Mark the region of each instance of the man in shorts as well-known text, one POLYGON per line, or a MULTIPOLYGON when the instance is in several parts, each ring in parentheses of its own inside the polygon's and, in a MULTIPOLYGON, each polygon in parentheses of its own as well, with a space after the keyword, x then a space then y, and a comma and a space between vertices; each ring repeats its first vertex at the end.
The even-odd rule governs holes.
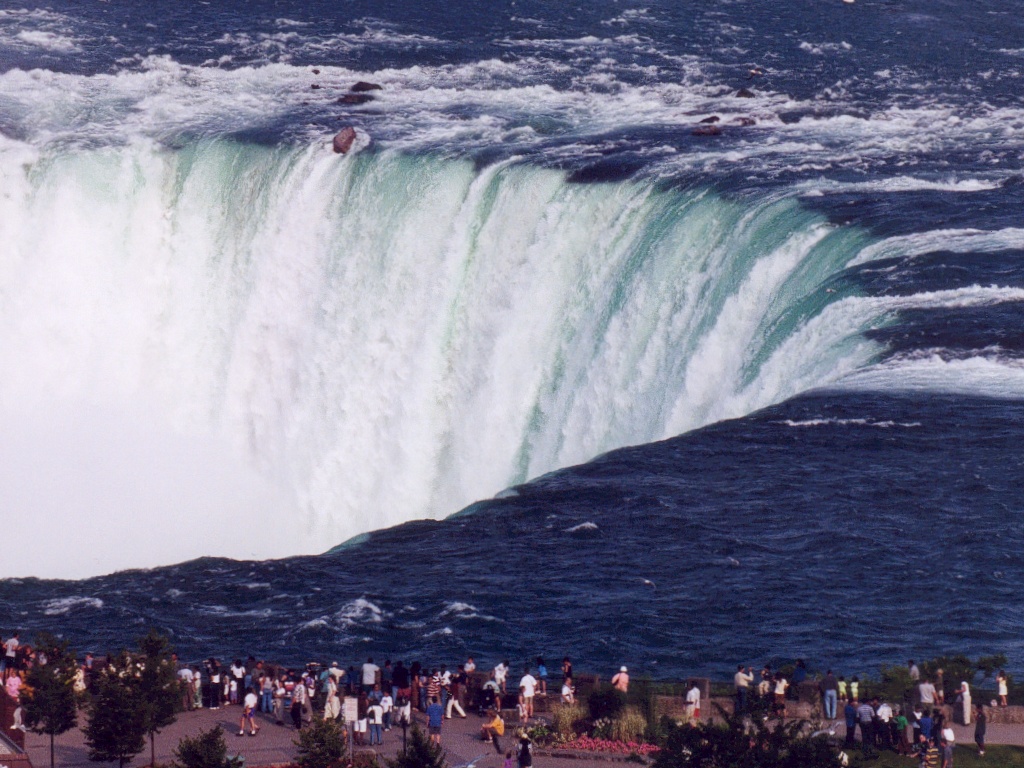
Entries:
POLYGON ((441 731, 444 714, 444 709, 440 703, 438 697, 435 696, 430 699, 430 703, 427 708, 426 712, 428 720, 428 729, 430 742, 440 747, 441 741, 441 731))
POLYGON ((243 713, 241 717, 240 724, 239 736, 243 736, 245 732, 245 726, 248 722, 250 730, 250 736, 256 736, 259 730, 255 720, 255 714, 258 703, 258 698, 254 690, 250 688, 245 695, 243 703, 243 713))
POLYGON ((534 700, 536 689, 538 682, 532 675, 528 666, 524 670, 524 674, 520 681, 519 687, 524 709, 524 716, 527 721, 534 716, 534 700))

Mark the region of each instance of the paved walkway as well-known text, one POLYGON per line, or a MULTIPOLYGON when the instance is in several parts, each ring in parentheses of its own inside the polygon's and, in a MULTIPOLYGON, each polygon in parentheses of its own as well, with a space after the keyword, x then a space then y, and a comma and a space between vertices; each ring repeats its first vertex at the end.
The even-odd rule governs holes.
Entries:
MULTIPOLYGON (((279 726, 266 716, 260 714, 258 719, 261 729, 256 737, 237 736, 241 707, 231 706, 216 710, 203 710, 180 714, 176 722, 156 737, 156 762, 167 765, 173 758, 173 750, 183 736, 193 736, 218 724, 224 729, 230 754, 238 754, 244 757, 247 768, 287 764, 294 760, 296 731, 290 726, 279 726)), ((442 743, 447 753, 449 765, 457 767, 484 756, 477 764, 478 768, 500 768, 502 762, 491 745, 479 740, 479 729, 484 720, 470 713, 469 718, 445 721, 442 743)), ((80 730, 74 729, 56 739, 55 759, 58 767, 97 766, 89 761, 83 735, 80 730)), ((1024 746, 1024 725, 989 724, 987 743, 1024 746)), ((28 733, 25 746, 36 768, 46 768, 49 764, 49 738, 28 733)), ((372 748, 382 758, 392 758, 402 746, 402 731, 395 728, 384 734, 384 746, 372 748)), ((573 768, 610 768, 621 763, 613 763, 603 756, 574 755, 573 768)), ((974 726, 953 725, 958 744, 973 746, 974 726)), ((543 751, 535 760, 537 766, 565 765, 563 760, 543 751)), ((149 746, 133 762, 133 766, 143 766, 149 763, 149 746)), ((834 728, 840 739, 845 733, 845 725, 840 721, 834 728)), ((416 721, 424 726, 424 715, 415 712, 416 721)), ((508 748, 515 746, 510 740, 506 740, 508 748)))
MULTIPOLYGON (((176 722, 156 736, 156 761, 167 765, 173 758, 173 751, 183 736, 194 736, 219 724, 224 730, 230 754, 238 754, 244 757, 247 768, 291 763, 296 753, 294 742, 298 733, 290 725, 280 726, 263 714, 258 716, 260 730, 257 736, 237 736, 241 707, 230 706, 216 710, 202 710, 179 714, 176 722)), ((442 746, 446 749, 450 766, 459 766, 484 756, 477 764, 479 768, 500 768, 503 758, 499 758, 492 745, 479 740, 479 731, 484 719, 471 714, 465 719, 446 720, 442 734, 442 746)), ((96 766, 101 764, 89 762, 83 734, 77 727, 55 740, 55 757, 57 766, 96 766)), ((47 768, 49 764, 49 738, 29 733, 26 740, 26 748, 36 768, 47 768)), ((372 748, 382 757, 393 757, 402 747, 402 732, 399 727, 384 734, 384 746, 372 748)), ((574 768, 602 767, 609 768, 612 764, 605 760, 592 760, 573 760, 574 768)), ((135 759, 132 766, 149 765, 149 746, 135 759)), ((425 731, 425 717, 415 712, 415 719, 425 731)), ((539 758, 538 763, 555 762, 555 758, 539 758)), ((508 740, 508 747, 516 746, 508 740)))

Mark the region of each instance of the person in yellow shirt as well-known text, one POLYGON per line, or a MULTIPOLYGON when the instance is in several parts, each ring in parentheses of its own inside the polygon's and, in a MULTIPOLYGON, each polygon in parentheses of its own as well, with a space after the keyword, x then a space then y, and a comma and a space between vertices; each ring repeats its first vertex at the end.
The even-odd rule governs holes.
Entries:
POLYGON ((481 738, 485 741, 491 741, 493 744, 497 753, 502 755, 499 738, 504 734, 505 725, 500 713, 493 709, 488 711, 488 715, 492 718, 483 725, 481 731, 481 738))

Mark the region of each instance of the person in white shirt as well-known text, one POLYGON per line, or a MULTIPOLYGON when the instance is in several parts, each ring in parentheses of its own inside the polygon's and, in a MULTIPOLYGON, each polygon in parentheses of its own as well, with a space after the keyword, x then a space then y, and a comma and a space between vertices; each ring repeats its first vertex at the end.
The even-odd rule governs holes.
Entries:
POLYGON ((361 678, 363 692, 368 694, 373 690, 374 685, 378 683, 377 679, 380 669, 374 662, 372 658, 368 658, 367 662, 362 665, 361 678))
POLYGON ((508 671, 508 662, 502 662, 495 666, 493 672, 495 681, 498 685, 499 689, 502 694, 506 693, 506 679, 508 671))
POLYGON ((326 690, 327 694, 324 711, 324 720, 337 720, 341 712, 341 703, 338 694, 338 688, 337 683, 334 677, 329 675, 326 681, 326 690))
POLYGON ((370 745, 379 744, 383 744, 383 709, 380 703, 371 700, 367 708, 367 719, 369 727, 370 737, 370 745))
POLYGON ((394 701, 390 692, 389 691, 385 691, 380 701, 380 705, 383 713, 383 723, 384 731, 391 731, 391 718, 394 707, 394 701))
POLYGON ((254 690, 249 689, 244 698, 243 703, 243 713, 240 720, 240 729, 238 735, 240 736, 244 735, 246 722, 248 722, 250 727, 250 736, 254 736, 258 733, 259 729, 255 721, 255 714, 258 703, 258 698, 254 690))
POLYGON ((524 675, 521 679, 519 685, 520 693, 524 707, 524 713, 527 720, 533 717, 534 713, 534 700, 537 684, 537 680, 531 675, 528 666, 524 671, 524 675))
POLYGON ((572 679, 568 677, 564 678, 561 690, 561 699, 564 704, 575 704, 575 696, 572 684, 572 679))
POLYGON ((3 673, 3 678, 5 682, 7 677, 12 670, 16 669, 17 663, 17 650, 19 646, 19 633, 14 633, 13 636, 4 642, 4 655, 0 664, 0 669, 3 673))
POLYGON ((464 666, 464 671, 468 673, 474 672, 476 668, 476 665, 473 657, 469 657, 466 662, 464 666))
POLYGON ((686 704, 686 714, 690 723, 694 724, 699 720, 700 714, 700 689, 695 683, 687 693, 685 698, 686 704))

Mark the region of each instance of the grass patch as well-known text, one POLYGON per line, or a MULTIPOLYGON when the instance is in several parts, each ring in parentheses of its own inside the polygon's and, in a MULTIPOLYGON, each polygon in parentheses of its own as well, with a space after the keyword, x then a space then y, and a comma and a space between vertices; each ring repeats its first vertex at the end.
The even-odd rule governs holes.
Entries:
MULTIPOLYGON (((959 745, 954 748, 954 768, 1024 768, 1024 747, 990 745, 987 749, 984 757, 978 757, 976 745, 972 744, 968 745, 959 745)), ((916 759, 900 756, 892 752, 883 752, 874 760, 864 760, 860 758, 859 749, 849 750, 851 757, 851 766, 862 766, 866 768, 911 768, 917 765, 916 759)))

